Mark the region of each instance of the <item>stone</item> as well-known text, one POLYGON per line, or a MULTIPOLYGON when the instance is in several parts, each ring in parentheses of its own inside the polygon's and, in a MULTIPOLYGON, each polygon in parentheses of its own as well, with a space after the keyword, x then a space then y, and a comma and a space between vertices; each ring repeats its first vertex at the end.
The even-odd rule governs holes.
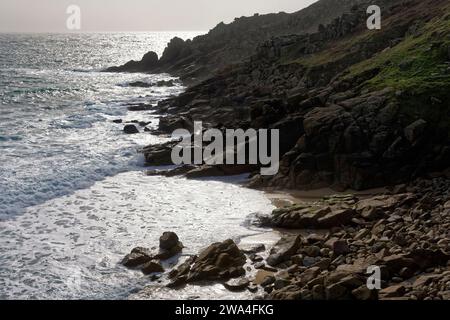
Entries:
POLYGON ((305 256, 302 261, 302 265, 306 267, 308 267, 312 266, 316 264, 320 258, 318 259, 313 257, 305 256))
POLYGON ((363 285, 359 287, 353 290, 352 289, 352 294, 355 299, 358 300, 362 301, 371 300, 376 300, 377 296, 377 292, 375 290, 371 290, 366 286, 368 285, 363 285))
POLYGON ((129 134, 135 134, 139 133, 139 131, 137 127, 133 124, 127 124, 129 125, 125 125, 124 130, 123 128, 124 133, 129 134))
POLYGON ((319 284, 317 284, 313 286, 312 291, 312 299, 315 300, 325 300, 325 291, 323 285, 319 284))
POLYGON ((316 257, 320 256, 320 248, 317 246, 305 246, 302 251, 308 256, 312 257, 316 257))
POLYGON ((326 246, 332 250, 336 256, 338 256, 344 254, 344 255, 350 252, 350 249, 346 240, 340 240, 336 238, 332 238, 325 243, 325 247, 326 246))
POLYGON ((249 285, 250 281, 246 278, 238 278, 236 279, 231 279, 223 284, 225 288, 229 290, 229 291, 236 292, 245 290, 249 285))
POLYGON ((379 295, 385 298, 397 297, 400 297, 405 293, 406 289, 403 285, 394 285, 381 290, 380 289, 379 295))
POLYGON ((384 264, 394 273, 399 271, 403 268, 407 267, 411 269, 416 269, 417 267, 413 259, 409 258, 402 254, 397 254, 399 255, 391 255, 383 258, 383 264, 384 264))
POLYGON ((147 275, 155 273, 160 273, 164 272, 164 268, 159 263, 154 261, 151 261, 144 264, 141 269, 142 272, 147 275))
POLYGON ((129 268, 134 268, 144 264, 154 259, 150 256, 146 254, 136 252, 126 255, 125 257, 122 261, 122 265, 129 268))
POLYGON ((245 274, 243 267, 246 262, 246 258, 234 242, 234 241, 230 239, 220 243, 214 243, 200 253, 194 264, 192 266, 188 278, 188 282, 193 282, 205 280, 216 280, 234 278, 245 274))
POLYGON ((148 88, 152 86, 154 84, 144 82, 142 81, 137 81, 133 82, 130 82, 128 85, 132 87, 137 87, 148 88))
POLYGON ((291 257, 291 261, 295 264, 301 266, 303 265, 303 262, 304 256, 300 254, 299 255, 295 255, 291 257))
POLYGON ((179 240, 179 239, 176 233, 172 232, 164 232, 162 236, 161 236, 159 240, 159 244, 160 248, 165 250, 169 250, 178 244, 179 240))
POLYGON ((319 226, 326 228, 330 228, 348 224, 349 223, 350 223, 352 218, 354 214, 354 210, 350 208, 346 208, 348 209, 341 209, 333 211, 330 213, 319 219, 318 222, 319 226))
POLYGON ((408 126, 404 129, 404 134, 407 139, 410 143, 414 143, 424 132, 427 126, 427 122, 423 119, 419 119, 408 126))
POLYGON ((177 243, 177 244, 168 250, 162 249, 155 255, 155 259, 166 260, 171 258, 181 253, 184 247, 182 243, 180 242, 177 243))
POLYGON ((439 277, 436 275, 421 275, 414 280, 413 285, 414 288, 418 288, 422 287, 427 286, 436 279, 439 277))
POLYGON ((260 284, 263 288, 264 287, 271 285, 271 284, 275 283, 276 279, 274 276, 266 276, 260 284))
POLYGON ((334 284, 329 286, 325 288, 326 299, 329 300, 338 300, 347 299, 348 297, 348 289, 343 286, 339 284, 334 284))
POLYGON ((265 251, 266 249, 265 245, 263 244, 254 244, 256 245, 251 245, 246 248, 241 248, 242 252, 246 254, 254 254, 265 251))
POLYGON ((186 284, 187 282, 187 276, 185 275, 174 278, 167 284, 168 289, 169 288, 177 288, 182 286, 186 284))
POLYGON ((307 284, 308 283, 319 275, 321 271, 319 267, 311 267, 304 271, 299 277, 299 283, 303 284, 307 284))
POLYGON ((448 201, 444 204, 444 209, 450 209, 450 200, 448 201))
POLYGON ((290 283, 290 281, 286 279, 276 279, 274 283, 274 288, 275 290, 279 290, 289 285, 290 283))
POLYGON ((259 270, 256 274, 254 279, 253 279, 252 283, 256 285, 261 285, 267 277, 272 277, 274 276, 274 272, 263 270, 259 270))
POLYGON ((141 61, 142 66, 144 70, 151 70, 158 62, 158 55, 154 52, 150 51, 144 55, 141 61))
POLYGON ((269 266, 276 266, 281 263, 287 260, 296 253, 300 246, 302 242, 302 236, 299 235, 293 238, 292 237, 281 239, 273 249, 272 249, 270 254, 266 261, 269 266))

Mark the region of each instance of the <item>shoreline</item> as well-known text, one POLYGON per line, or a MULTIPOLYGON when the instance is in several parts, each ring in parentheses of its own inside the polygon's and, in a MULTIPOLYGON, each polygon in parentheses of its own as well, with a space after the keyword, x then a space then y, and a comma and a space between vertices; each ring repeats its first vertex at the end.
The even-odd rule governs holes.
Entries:
MULTIPOLYGON (((256 292, 247 292, 244 296, 242 291, 238 292, 228 291, 222 284, 215 281, 205 281, 199 284, 189 284, 181 289, 172 289, 161 286, 149 284, 135 293, 130 294, 128 299, 135 300, 143 300, 151 298, 160 291, 164 294, 173 290, 177 294, 186 295, 187 299, 194 298, 208 297, 208 293, 215 292, 215 299, 229 299, 233 297, 237 299, 242 299, 251 300, 261 298, 264 293, 263 289, 256 292), (217 296, 218 291, 222 294, 217 296)), ((243 251, 252 251, 254 247, 264 246, 264 250, 258 253, 264 260, 269 257, 271 251, 279 241, 286 237, 301 235, 305 237, 316 232, 311 230, 291 230, 280 228, 273 228, 261 227, 253 223, 244 226, 250 231, 257 231, 257 234, 247 235, 243 235, 236 238, 232 235, 228 238, 235 238, 237 246, 243 251)), ((306 191, 294 190, 280 190, 274 191, 260 190, 276 209, 292 206, 301 202, 306 202, 320 200, 325 196, 342 195, 347 195, 353 192, 337 192, 328 188, 306 191)), ((242 181, 242 175, 223 178, 224 177, 205 177, 201 180, 205 180, 219 181, 233 184, 251 190, 256 190, 244 185, 248 180, 242 181)), ((385 188, 378 188, 376 189, 361 191, 352 191, 361 196, 368 197, 386 192, 385 188)), ((251 261, 247 260, 247 277, 254 277, 258 274, 258 270, 254 269, 251 261)), ((178 262, 172 269, 176 269, 183 262, 178 262)), ((326 231, 317 231, 323 235, 326 231)), ((268 268, 270 272, 275 269, 268 268)), ((244 219, 241 223, 245 223, 244 219)))
MULTIPOLYGON (((382 299, 447 299, 446 293, 436 293, 426 284, 425 279, 435 279, 440 285, 446 282, 450 276, 448 244, 443 234, 437 244, 430 238, 424 243, 417 243, 415 238, 400 238, 393 230, 404 227, 415 230, 417 226, 405 216, 403 225, 399 222, 398 211, 412 212, 429 201, 417 196, 432 190, 437 198, 448 186, 447 172, 440 177, 429 180, 420 180, 408 186, 399 186, 392 191, 380 188, 358 192, 336 192, 330 189, 320 189, 308 191, 262 191, 271 204, 276 208, 263 225, 246 225, 249 230, 253 227, 262 228, 259 234, 239 237, 236 241, 237 250, 246 257, 243 274, 235 280, 221 277, 199 282, 178 284, 173 288, 164 286, 156 287, 149 285, 138 293, 131 295, 129 299, 153 299, 158 291, 180 294, 186 298, 199 299, 300 299, 304 300, 317 299, 333 300, 343 298, 363 300, 382 299), (371 265, 379 265, 389 271, 389 278, 385 279, 380 290, 369 290, 366 286, 366 268, 371 265), (303 216, 311 213, 318 216, 319 222, 326 218, 329 222, 316 225, 312 223, 311 217, 304 220, 303 216), (424 187, 425 181, 429 185, 440 184, 438 189, 424 187), (280 214, 289 217, 288 225, 280 219, 280 214), (302 226, 292 222, 292 214, 301 222, 302 226), (374 215, 386 217, 377 222, 374 215), (197 293, 190 297, 189 292, 197 293), (410 249, 406 247, 411 242, 410 249)), ((439 226, 448 224, 445 214, 450 208, 449 194, 433 211, 442 215, 439 226)), ((215 243, 198 254, 203 256, 214 247, 225 243, 215 243)), ((175 266, 169 274, 178 273, 183 264, 175 266)), ((195 264, 188 262, 187 268, 195 268, 195 264)), ((214 266, 214 255, 209 262, 214 266)))

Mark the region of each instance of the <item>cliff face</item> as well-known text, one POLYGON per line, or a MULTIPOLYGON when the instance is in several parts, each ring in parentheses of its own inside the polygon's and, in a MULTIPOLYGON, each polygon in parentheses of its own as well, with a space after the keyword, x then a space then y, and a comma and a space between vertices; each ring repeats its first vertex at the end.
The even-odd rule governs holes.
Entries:
POLYGON ((200 119, 213 127, 276 128, 281 130, 281 150, 283 155, 279 174, 269 179, 255 176, 252 185, 297 188, 327 187, 363 189, 404 181, 421 174, 445 168, 450 162, 450 7, 447 0, 376 1, 382 7, 383 25, 380 31, 366 30, 366 5, 358 6, 312 34, 277 37, 265 42, 247 62, 222 68, 217 75, 191 88, 181 96, 160 105, 160 111, 169 113, 161 122, 161 129, 169 130, 200 119))
POLYGON ((328 23, 345 12, 350 11, 351 7, 364 1, 362 0, 321 0, 302 10, 291 14, 283 13, 260 15, 256 14, 251 17, 242 17, 229 24, 220 23, 207 34, 187 41, 177 38, 171 40, 159 61, 154 53, 149 53, 139 62, 131 61, 122 66, 110 68, 106 71, 133 72, 166 72, 176 75, 189 82, 195 82, 210 77, 218 70, 228 65, 241 62, 253 54, 259 44, 273 37, 294 34, 303 34, 317 31, 319 25, 328 23))

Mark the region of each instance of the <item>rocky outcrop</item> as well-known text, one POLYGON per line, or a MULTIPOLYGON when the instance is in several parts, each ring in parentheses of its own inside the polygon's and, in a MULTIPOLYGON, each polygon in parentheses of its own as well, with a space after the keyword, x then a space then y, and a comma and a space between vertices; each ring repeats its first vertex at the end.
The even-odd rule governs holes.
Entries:
POLYGON ((169 287, 173 287, 188 283, 192 283, 202 281, 210 281, 225 280, 239 277, 245 274, 245 271, 243 267, 246 262, 246 257, 240 250, 232 240, 227 240, 221 243, 217 243, 213 244, 204 250, 197 256, 189 259, 170 274, 172 281, 169 285, 169 287))
POLYGON ((154 250, 142 247, 137 247, 132 250, 130 254, 126 255, 122 261, 121 264, 129 268, 136 268, 140 270, 146 275, 165 272, 161 262, 172 258, 181 253, 183 249, 183 245, 176 234, 172 232, 165 232, 160 238, 159 250, 154 250))
POLYGON ((151 72, 157 67, 158 63, 158 55, 154 52, 150 52, 146 53, 140 61, 130 61, 122 66, 106 68, 105 72, 151 72))
POLYGON ((444 169, 450 161, 450 143, 448 77, 445 52, 448 46, 440 42, 439 29, 446 35, 449 31, 443 26, 439 27, 429 21, 445 21, 445 0, 415 1, 406 3, 399 1, 377 1, 382 7, 384 23, 382 30, 375 32, 367 30, 365 22, 367 15, 365 5, 353 7, 348 13, 321 27, 317 33, 278 37, 263 43, 249 61, 224 69, 214 77, 189 88, 182 96, 159 103, 159 110, 170 114, 162 118, 160 129, 168 132, 175 128, 191 128, 194 121, 203 121, 206 127, 225 128, 280 128, 281 156, 279 173, 272 178, 253 176, 249 186, 273 188, 310 189, 330 186, 337 190, 353 189, 360 190, 408 181, 422 175, 444 169), (442 66, 435 70, 418 67, 419 75, 413 80, 399 66, 402 55, 411 55, 411 50, 417 50, 418 46, 411 46, 411 41, 421 41, 421 46, 436 42, 428 48, 436 54, 414 51, 420 59, 434 58, 430 65, 442 66), (424 78, 435 79, 433 91, 425 85, 424 78), (411 37, 413 24, 417 26, 414 33, 425 35, 420 38, 411 37), (396 70, 392 75, 388 70, 396 70))
POLYGON ((409 193, 382 195, 359 200, 350 196, 328 197, 318 202, 298 204, 292 207, 275 211, 272 218, 276 226, 285 221, 284 227, 291 227, 296 224, 288 224, 288 219, 306 221, 300 228, 309 229, 308 236, 285 236, 273 249, 266 261, 269 265, 276 267, 277 271, 267 275, 273 278, 263 281, 256 281, 263 286, 269 299, 333 300, 350 299, 364 300, 377 299, 387 300, 396 299, 449 299, 449 289, 448 282, 450 278, 449 260, 450 256, 450 245, 447 235, 450 219, 450 210, 445 206, 450 196, 448 178, 436 178, 431 180, 418 180, 407 186, 403 186, 397 189, 407 189, 409 193), (346 223, 338 223, 330 225, 319 231, 312 231, 317 226, 314 220, 309 220, 308 224, 303 216, 308 208, 313 215, 322 215, 333 211, 335 206, 349 208, 354 211, 353 218, 346 223), (370 290, 366 284, 370 275, 369 266, 377 266, 381 273, 381 290, 370 290), (285 219, 279 219, 280 213, 285 215, 285 219), (290 216, 288 212, 295 213, 290 216))
MULTIPOLYGON (((450 176, 430 179, 419 179, 410 184, 397 186, 388 193, 360 199, 352 195, 336 195, 326 197, 319 201, 306 202, 275 210, 266 221, 272 221, 272 225, 292 228, 297 218, 304 221, 299 230, 286 233, 266 254, 264 246, 258 245, 242 250, 231 240, 215 243, 200 252, 198 256, 191 256, 167 274, 169 288, 178 288, 185 285, 207 285, 219 282, 232 292, 248 290, 260 298, 289 300, 293 299, 306 300, 436 300, 450 299, 450 243, 447 238, 450 225, 450 176), (333 223, 323 225, 317 230, 319 219, 312 219, 317 215, 323 217, 335 212, 352 211, 352 218, 344 221, 332 219, 333 223), (380 277, 378 289, 368 286, 375 266, 380 277), (310 215, 308 223, 304 215, 310 215), (280 220, 280 214, 286 217, 280 220)), ((144 273, 151 274, 164 271, 161 265, 157 260, 152 260, 148 249, 136 248, 123 262, 132 265, 139 265, 144 273)), ((160 247, 170 250, 180 242, 174 233, 165 233, 160 239, 160 247)))
POLYGON ((135 134, 139 133, 139 131, 137 127, 133 124, 128 124, 124 126, 124 130, 123 128, 124 133, 129 134, 135 134))
POLYGON ((284 13, 261 15, 257 14, 253 16, 236 18, 231 24, 220 23, 207 34, 185 41, 177 37, 171 40, 159 60, 155 52, 148 52, 141 61, 131 61, 121 66, 108 68, 107 72, 167 72, 180 77, 187 82, 197 82, 210 77, 215 73, 232 64, 240 63, 253 54, 260 43, 268 40, 272 37, 284 35, 307 33, 316 31, 319 25, 328 23, 341 14, 350 10, 353 5, 363 2, 363 0, 321 0, 307 8, 291 14, 284 13))

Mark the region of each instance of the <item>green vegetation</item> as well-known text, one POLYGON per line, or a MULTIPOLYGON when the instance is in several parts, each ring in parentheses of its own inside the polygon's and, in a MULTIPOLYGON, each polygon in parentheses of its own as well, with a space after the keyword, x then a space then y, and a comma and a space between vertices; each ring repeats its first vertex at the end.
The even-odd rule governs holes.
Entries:
MULTIPOLYGON (((397 95, 392 97, 398 101, 403 115, 403 121, 407 123, 420 117, 432 122, 441 134, 450 136, 450 65, 449 61, 450 39, 450 9, 448 8, 441 18, 436 18, 423 25, 412 35, 408 36, 395 46, 386 49, 370 58, 350 66, 346 78, 351 79, 375 69, 381 70, 377 75, 363 83, 363 87, 372 91, 381 90, 388 87, 397 95)), ((336 63, 347 56, 351 56, 352 48, 356 48, 365 42, 378 41, 383 37, 381 33, 376 34, 369 32, 365 32, 350 39, 342 39, 331 47, 317 54, 300 58, 292 62, 301 64, 308 68, 329 63, 336 63), (376 38, 369 39, 368 35, 376 38)))
POLYGON ((448 49, 450 45, 450 19, 434 19, 419 30, 420 35, 416 36, 409 36, 397 45, 380 53, 373 57, 351 67, 349 76, 354 76, 371 69, 376 68, 380 68, 381 72, 373 78, 367 81, 367 86, 374 89, 378 89, 389 87, 401 90, 406 90, 412 94, 419 95, 433 91, 440 93, 440 89, 446 89, 447 92, 450 87, 450 65, 445 63, 448 59, 448 49))

